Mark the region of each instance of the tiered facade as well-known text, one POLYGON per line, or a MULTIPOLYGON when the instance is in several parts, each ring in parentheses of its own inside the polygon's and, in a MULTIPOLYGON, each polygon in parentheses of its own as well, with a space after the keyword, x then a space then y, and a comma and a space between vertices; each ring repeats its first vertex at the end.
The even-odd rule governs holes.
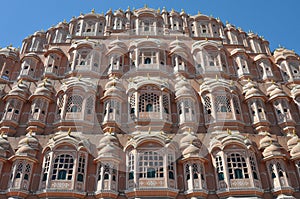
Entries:
POLYGON ((57 198, 147 199, 253 198, 300 198, 300 144, 298 136, 300 129, 300 58, 295 52, 280 47, 271 54, 268 41, 251 32, 247 33, 229 23, 223 24, 220 20, 199 13, 194 16, 181 12, 145 8, 110 11, 105 14, 90 13, 62 22, 46 31, 39 31, 24 39, 21 50, 9 46, 0 50, 0 164, 0 198, 57 198))

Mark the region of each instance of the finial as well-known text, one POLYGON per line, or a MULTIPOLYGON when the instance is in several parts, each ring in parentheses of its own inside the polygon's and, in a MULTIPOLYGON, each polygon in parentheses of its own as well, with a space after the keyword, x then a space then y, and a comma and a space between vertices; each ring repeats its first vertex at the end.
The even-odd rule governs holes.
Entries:
POLYGON ((232 135, 232 134, 231 130, 227 128, 227 133, 228 135, 232 135))
POLYGON ((78 80, 79 82, 81 79, 82 75, 79 75, 78 80))
POLYGON ((189 128, 188 131, 189 134, 191 134, 191 128, 189 128))
POLYGON ((47 77, 45 77, 43 81, 43 86, 45 87, 47 81, 47 77))
POLYGON ((251 79, 249 78, 247 80, 249 84, 251 81, 251 79))
POLYGON ((128 5, 127 10, 130 11, 130 6, 129 7, 128 5))
POLYGON ((29 132, 30 137, 31 136, 32 136, 33 131, 31 129, 29 132))
POLYGON ((208 41, 208 38, 206 36, 205 41, 208 41))
POLYGON ((293 136, 296 136, 296 132, 294 128, 292 132, 293 136))
POLYGON ((272 145, 273 143, 272 139, 271 138, 269 144, 272 145))
POLYGON ((185 13, 185 10, 183 9, 181 9, 181 12, 185 13))
POLYGON ((202 12, 198 11, 198 15, 201 15, 201 13, 202 12))
POLYGON ((193 144, 193 140, 190 140, 190 144, 192 145, 193 144))
POLYGON ((69 128, 68 132, 68 136, 72 135, 71 134, 71 128, 69 128))
POLYGON ((230 23, 226 20, 226 22, 224 23, 228 24, 230 23))
POLYGON ((109 134, 112 134, 112 128, 109 128, 109 134))
POLYGON ((274 80, 272 78, 271 82, 274 86, 275 83, 274 80))
POLYGON ((147 37, 147 41, 149 39, 149 35, 147 35, 146 39, 147 37))
POLYGON ((91 11, 92 15, 93 14, 95 13, 95 9, 93 8, 91 11))
POLYGON ((84 38, 88 41, 89 39, 89 37, 84 38))
POLYGON ((151 134, 151 127, 149 127, 148 134, 151 134))
POLYGON ((175 11, 173 7, 171 10, 171 13, 174 13, 175 11))
POLYGON ((216 77, 217 82, 219 79, 217 74, 216 77))
POLYGON ((80 13, 81 17, 83 14, 81 11, 80 13))
POLYGON ((162 131, 160 131, 160 135, 163 135, 165 133, 162 131))
POLYGON ((230 83, 231 86, 235 85, 234 84, 233 80, 231 80, 230 83))
POLYGON ((150 76, 148 72, 147 75, 148 80, 150 80, 150 76))
POLYGON ((20 79, 17 84, 18 85, 22 83, 23 79, 20 79))
POLYGON ((65 18, 63 21, 63 23, 67 23, 65 18))
POLYGON ((161 11, 159 7, 157 10, 157 13, 160 13, 161 11))
POLYGON ((144 4, 144 8, 148 8, 148 5, 146 4, 144 4))
POLYGON ((3 139, 4 135, 4 131, 1 131, 1 136, 3 139))
POLYGON ((133 80, 131 76, 129 79, 129 82, 132 82, 133 80))

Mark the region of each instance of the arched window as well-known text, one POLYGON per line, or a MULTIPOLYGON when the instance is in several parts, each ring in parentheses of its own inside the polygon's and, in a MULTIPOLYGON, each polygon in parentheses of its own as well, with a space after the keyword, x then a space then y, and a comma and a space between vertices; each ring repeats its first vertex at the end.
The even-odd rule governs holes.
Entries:
POLYGON ((54 161, 52 175, 52 180, 72 180, 72 176, 74 168, 74 160, 72 156, 68 154, 62 154, 58 156, 57 156, 54 161))
POLYGON ((227 163, 229 175, 230 180, 231 179, 240 179, 249 178, 248 169, 246 162, 244 157, 238 153, 231 153, 227 158, 227 163))

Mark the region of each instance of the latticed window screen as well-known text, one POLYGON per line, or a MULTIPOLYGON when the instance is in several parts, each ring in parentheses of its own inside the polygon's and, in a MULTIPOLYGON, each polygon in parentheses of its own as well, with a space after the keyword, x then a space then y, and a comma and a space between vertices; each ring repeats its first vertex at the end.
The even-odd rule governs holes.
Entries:
POLYGON ((67 103, 67 107, 66 111, 69 112, 81 112, 82 110, 82 106, 83 98, 81 96, 77 95, 71 95, 73 96, 69 96, 68 99, 67 103))
POLYGON ((42 181, 46 181, 48 177, 49 173, 50 161, 50 155, 47 155, 44 160, 43 173, 42 181))
POLYGON ((300 175, 300 161, 298 161, 297 165, 296 163, 296 168, 297 166, 299 177, 300 175))
POLYGON ((128 179, 130 180, 134 179, 134 155, 133 153, 129 153, 128 166, 128 170, 129 174, 128 175, 128 179))
POLYGON ((219 182, 220 181, 224 180, 224 169, 222 159, 220 156, 217 156, 215 160, 216 160, 216 166, 218 178, 219 182))
POLYGON ((190 178, 190 171, 189 164, 186 164, 185 168, 185 172, 186 180, 189 180, 190 178))
POLYGON ((139 163, 138 161, 139 169, 139 177, 142 178, 160 178, 164 177, 163 172, 164 171, 163 164, 163 155, 160 155, 159 153, 151 151, 147 151, 143 153, 140 153, 139 156, 139 163))
POLYGON ((98 166, 98 176, 97 181, 100 181, 102 177, 101 174, 101 170, 103 166, 104 165, 100 164, 98 166))
POLYGON ((29 180, 30 172, 31 174, 31 165, 30 164, 26 164, 26 166, 24 172, 24 180, 29 180))
POLYGON ((59 95, 57 105, 57 113, 58 115, 61 114, 62 109, 64 104, 64 99, 63 95, 59 95))
POLYGON ((86 162, 84 155, 80 155, 78 161, 77 176, 77 181, 82 182, 84 181, 84 177, 86 162))
POLYGON ((91 96, 87 99, 86 104, 86 113, 88 114, 92 114, 94 110, 94 98, 95 97, 91 96))
POLYGON ((238 153, 231 153, 227 158, 227 162, 229 177, 231 179, 240 179, 249 178, 248 170, 246 162, 244 157, 242 156, 238 153))
POLYGON ((150 92, 152 93, 144 93, 139 96, 139 112, 160 112, 160 108, 159 97, 157 94, 150 92))
POLYGON ((21 161, 17 163, 16 167, 16 171, 15 178, 21 178, 21 174, 23 173, 23 168, 25 163, 22 161, 21 161))
POLYGON ((258 180, 258 176, 257 169, 254 156, 252 154, 249 159, 250 159, 250 163, 253 176, 254 179, 258 180))
POLYGON ((68 154, 62 154, 58 156, 57 156, 54 161, 52 175, 52 180, 72 180, 72 176, 74 168, 74 160, 72 156, 68 154))
POLYGON ((272 164, 270 164, 269 167, 270 174, 272 179, 276 178, 276 175, 274 169, 274 165, 272 164))
POLYGON ((279 177, 283 177, 284 175, 284 173, 283 175, 284 171, 280 163, 278 161, 276 165, 277 169, 277 170, 279 177))
POLYGON ((215 105, 217 112, 231 112, 231 108, 230 99, 229 97, 225 95, 220 95, 222 96, 216 96, 215 99, 215 105))
POLYGON ((233 98, 233 103, 236 115, 237 114, 241 114, 241 112, 238 98, 235 96, 233 98))
POLYGON ((168 114, 169 114, 169 99, 168 95, 163 95, 163 102, 164 112, 168 114))
POLYGON ((169 154, 168 155, 168 175, 169 179, 173 179, 175 178, 174 173, 175 173, 174 170, 174 159, 173 155, 169 154))
POLYGON ((205 96, 204 99, 204 108, 205 114, 211 114, 212 109, 211 104, 211 100, 209 96, 205 96))
POLYGON ((136 95, 132 94, 129 101, 130 105, 130 114, 134 114, 135 112, 135 96, 136 95))

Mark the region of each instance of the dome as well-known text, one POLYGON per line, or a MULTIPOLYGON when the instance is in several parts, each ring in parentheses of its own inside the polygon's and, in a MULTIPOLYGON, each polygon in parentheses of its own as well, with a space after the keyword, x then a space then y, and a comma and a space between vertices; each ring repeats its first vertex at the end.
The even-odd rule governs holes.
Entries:
POLYGON ((296 53, 294 51, 281 47, 277 48, 274 52, 274 55, 273 55, 275 59, 276 64, 280 59, 286 59, 288 57, 297 57, 296 53))
POLYGON ((274 98, 282 96, 285 97, 287 96, 281 88, 278 87, 280 86, 276 85, 278 84, 272 83, 272 85, 268 87, 267 92, 270 97, 270 99, 274 99, 274 98))
POLYGON ((30 92, 28 87, 21 79, 18 83, 13 86, 12 91, 11 89, 7 96, 19 96, 23 98, 23 99, 27 99, 30 94, 30 92))
POLYGON ((1 135, 0 138, 0 157, 2 157, 6 158, 8 154, 10 151, 11 147, 9 141, 6 139, 8 138, 3 135, 1 135))
POLYGON ((43 82, 40 83, 36 89, 33 95, 37 95, 44 96, 51 98, 52 98, 54 91, 53 85, 52 84, 48 79, 44 79, 43 82))
POLYGON ((296 145, 291 149, 290 154, 292 157, 292 158, 299 157, 300 157, 300 140, 298 140, 296 145))
POLYGON ((105 91, 104 96, 118 96, 122 97, 124 95, 125 91, 125 89, 123 85, 118 78, 114 77, 111 77, 110 79, 105 86, 105 91))
POLYGON ((291 94, 294 99, 298 96, 300 95, 300 85, 295 85, 291 90, 291 94))
POLYGON ((0 49, 0 55, 5 55, 7 57, 14 57, 12 58, 17 59, 19 55, 19 49, 12 47, 9 46, 9 47, 4 48, 0 49))
POLYGON ((289 152, 295 145, 297 145, 299 138, 297 135, 292 136, 290 139, 289 139, 287 143, 288 148, 289 152))
POLYGON ((194 145, 192 144, 191 143, 188 147, 183 150, 182 155, 185 157, 189 155, 198 155, 200 151, 200 149, 194 145))
POLYGON ((20 155, 27 154, 35 157, 39 148, 39 142, 37 138, 30 132, 24 138, 19 141, 18 148, 16 152, 17 155, 20 155))
POLYGON ((199 148, 201 147, 201 142, 197 137, 195 134, 188 132, 186 132, 184 137, 180 140, 180 150, 183 151, 190 145, 192 144, 199 148))
POLYGON ((180 78, 180 79, 175 85, 175 94, 176 98, 184 96, 194 96, 194 91, 190 84, 189 83, 185 78, 180 78))
POLYGON ((253 82, 249 81, 248 83, 243 86, 243 92, 245 95, 245 99, 249 99, 251 97, 263 97, 264 95, 255 85, 253 82))
POLYGON ((100 150, 109 143, 113 144, 114 145, 118 146, 119 144, 118 138, 116 137, 114 133, 105 133, 105 135, 101 140, 100 138, 99 144, 97 148, 99 149, 97 150, 100 150))
POLYGON ((264 149, 268 146, 269 146, 271 142, 275 142, 278 141, 274 138, 272 138, 268 133, 265 137, 260 140, 260 147, 258 148, 263 149, 264 149))
POLYGON ((281 156, 283 155, 282 152, 280 145, 277 143, 270 143, 269 146, 268 146, 264 149, 263 154, 262 152, 264 158, 270 157, 271 156, 281 156))
POLYGON ((105 133, 105 135, 99 142, 99 144, 97 148, 98 150, 98 157, 109 157, 114 156, 118 157, 119 152, 121 149, 119 146, 119 141, 115 134, 116 133, 105 133))

